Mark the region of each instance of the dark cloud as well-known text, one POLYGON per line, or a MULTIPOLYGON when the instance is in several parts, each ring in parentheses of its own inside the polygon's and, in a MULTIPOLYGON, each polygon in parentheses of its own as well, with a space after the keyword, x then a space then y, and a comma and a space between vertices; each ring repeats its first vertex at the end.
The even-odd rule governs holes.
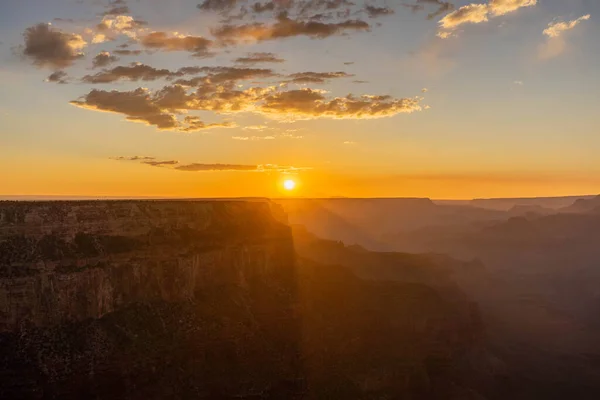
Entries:
POLYGON ((104 51, 94 57, 92 64, 93 68, 105 67, 106 66, 110 64, 119 60, 118 57, 112 55, 108 52, 104 51))
POLYGON ((83 57, 81 50, 85 47, 86 43, 80 35, 65 33, 54 28, 47 24, 41 23, 28 28, 24 31, 25 46, 22 53, 32 60, 34 64, 41 67, 64 68, 72 65, 74 61, 83 57))
POLYGON ((140 50, 132 50, 122 49, 119 49, 112 51, 116 54, 124 56, 133 55, 138 55, 142 53, 142 51, 140 50))
POLYGON ((186 51, 191 53, 195 56, 203 57, 210 55, 209 49, 212 44, 211 40, 202 37, 192 36, 178 37, 180 36, 170 36, 164 32, 153 32, 144 36, 140 37, 140 44, 149 49, 155 49, 165 51, 186 51))
POLYGON ((147 65, 141 64, 134 64, 129 66, 118 66, 109 70, 105 70, 93 75, 87 75, 82 78, 82 82, 95 84, 104 83, 111 83, 122 79, 126 79, 132 81, 151 81, 172 76, 172 72, 166 69, 157 69, 147 65))
POLYGON ((234 60, 237 63, 246 64, 269 63, 280 63, 285 62, 285 60, 277 57, 274 53, 260 52, 257 53, 250 53, 245 57, 240 57, 234 60))
POLYGON ((126 14, 130 13, 130 10, 128 6, 124 5, 122 6, 115 6, 110 8, 102 14, 103 16, 110 15, 119 15, 126 14))
POLYGON ((270 12, 275 10, 275 3, 272 1, 268 2, 262 3, 259 2, 255 3, 252 7, 252 11, 256 13, 270 12))
POLYGON ((313 38, 323 38, 342 33, 346 31, 369 30, 369 24, 360 20, 348 20, 336 23, 325 23, 313 21, 303 21, 291 19, 285 15, 280 15, 275 23, 271 25, 261 23, 257 23, 241 25, 226 25, 212 31, 216 38, 225 43, 235 43, 239 41, 250 40, 263 41, 296 36, 307 36, 313 38))
POLYGON ((128 66, 118 66, 111 69, 101 71, 93 75, 87 75, 82 78, 82 82, 95 84, 102 83, 111 83, 123 79, 133 81, 151 81, 163 78, 172 78, 181 77, 187 75, 193 75, 210 70, 214 67, 183 67, 176 71, 171 71, 167 69, 157 69, 148 65, 137 63, 133 63, 128 66))
POLYGON ((394 10, 390 8, 386 7, 379 7, 370 5, 366 5, 365 10, 369 16, 369 17, 373 18, 394 14, 394 10))
POLYGON ((125 115, 127 120, 142 123, 153 126, 161 130, 177 130, 188 132, 220 127, 234 127, 233 123, 229 122, 205 124, 198 117, 188 116, 181 122, 176 118, 175 111, 184 110, 204 109, 195 105, 193 96, 188 96, 181 86, 168 86, 153 95, 147 89, 139 88, 132 91, 121 92, 116 90, 108 91, 94 89, 78 101, 72 101, 71 104, 82 108, 99 111, 116 113, 125 115))
POLYGON ((57 71, 48 76, 49 77, 45 80, 48 82, 63 84, 67 83, 66 77, 67 79, 67 73, 63 71, 57 71))
POLYGON ((200 4, 198 4, 198 8, 204 11, 215 11, 217 12, 225 10, 231 9, 237 5, 238 0, 205 0, 200 4))
POLYGON ((290 80, 286 82, 304 84, 308 83, 323 84, 332 79, 350 77, 354 75, 343 72, 304 72, 300 73, 295 73, 288 76, 290 80))
POLYGON ((139 88, 132 91, 125 92, 97 90, 95 89, 91 91, 80 100, 72 101, 71 104, 83 108, 101 111, 119 113, 125 115, 127 120, 131 121, 140 122, 151 125, 163 130, 176 129, 179 125, 177 120, 173 114, 163 111, 154 103, 150 93, 146 89, 139 88))
POLYGON ((323 117, 339 119, 363 119, 387 117, 401 113, 410 113, 421 110, 418 99, 395 99, 390 96, 377 96, 365 95, 358 97, 351 95, 331 99, 327 99, 322 91, 310 89, 303 89, 271 94, 265 98, 259 110, 266 114, 293 117, 297 119, 309 119, 323 117))
POLYGON ((161 161, 150 160, 148 161, 142 161, 142 163, 148 165, 156 167, 160 167, 177 165, 178 163, 179 162, 175 160, 161 161))
POLYGON ((441 0, 417 0, 417 5, 424 5, 428 4, 435 5, 439 8, 437 10, 428 14, 427 19, 431 20, 443 14, 454 10, 455 8, 453 4, 449 2, 441 0))
POLYGON ((162 160, 158 161, 155 157, 146 157, 134 156, 132 157, 115 157, 110 159, 121 161, 138 161, 142 164, 157 167, 171 168, 175 170, 189 172, 231 171, 264 172, 280 171, 281 172, 289 172, 310 169, 308 168, 299 168, 291 166, 281 166, 273 164, 250 165, 246 164, 203 163, 193 163, 181 165, 178 160, 162 160))
POLYGON ((185 132, 190 132, 197 131, 205 129, 214 128, 228 128, 237 126, 233 122, 213 123, 207 124, 198 117, 194 116, 186 116, 183 121, 188 125, 180 129, 185 132))
POLYGON ((122 161, 140 161, 151 160, 155 160, 155 157, 141 156, 132 156, 128 157, 118 156, 120 157, 115 157, 111 159, 122 161))
POLYGON ((121 156, 112 158, 111 159, 119 161, 138 161, 143 164, 152 166, 157 167, 167 167, 177 165, 178 161, 174 160, 158 161, 155 157, 137 156, 125 157, 121 156))
POLYGON ((327 11, 337 10, 343 7, 349 8, 355 4, 349 0, 300 0, 296 1, 294 5, 296 6, 298 15, 305 15, 308 13, 313 13, 320 10, 327 11))
POLYGON ((344 119, 363 119, 388 117, 402 113, 421 111, 420 97, 399 99, 388 96, 378 96, 370 95, 338 97, 331 97, 323 90, 308 89, 284 91, 274 86, 266 88, 254 87, 242 90, 235 85, 214 85, 209 82, 199 85, 195 91, 191 91, 178 84, 167 86, 154 93, 141 88, 128 92, 93 90, 81 99, 71 104, 87 109, 124 114, 127 120, 144 123, 155 126, 159 129, 189 131, 219 127, 233 127, 233 123, 206 124, 194 117, 186 118, 181 122, 175 116, 192 111, 208 111, 220 114, 229 114, 245 112, 252 112, 279 119, 295 120, 325 118, 344 119))
POLYGON ((203 67, 201 71, 208 73, 207 78, 213 83, 222 83, 253 79, 267 78, 276 76, 273 70, 269 69, 251 68, 225 67, 203 67))
MULTIPOLYGON (((206 74, 202 76, 189 79, 179 79, 173 83, 190 87, 200 87, 200 90, 205 92, 218 90, 218 85, 231 90, 235 85, 237 81, 268 78, 278 76, 272 69, 245 68, 229 67, 199 67, 198 70, 206 74)), ((178 71, 180 73, 183 69, 178 71)))

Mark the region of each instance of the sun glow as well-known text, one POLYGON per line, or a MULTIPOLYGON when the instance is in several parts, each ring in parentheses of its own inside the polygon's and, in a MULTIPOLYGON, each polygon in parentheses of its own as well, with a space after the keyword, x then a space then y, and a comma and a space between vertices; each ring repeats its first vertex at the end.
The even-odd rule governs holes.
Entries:
POLYGON ((294 190, 296 186, 296 182, 295 181, 290 179, 286 179, 283 183, 283 188, 284 186, 285 190, 290 191, 294 190))

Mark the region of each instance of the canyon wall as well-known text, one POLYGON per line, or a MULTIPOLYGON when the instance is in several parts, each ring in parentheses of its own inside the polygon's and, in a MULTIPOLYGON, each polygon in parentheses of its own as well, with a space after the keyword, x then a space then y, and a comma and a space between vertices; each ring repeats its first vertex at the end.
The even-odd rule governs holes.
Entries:
POLYGON ((103 201, 69 202, 0 202, 0 398, 125 399, 205 398, 224 399, 243 398, 330 399, 377 398, 462 399, 477 398, 469 386, 473 384, 472 368, 483 334, 475 308, 460 294, 447 290, 435 280, 420 280, 401 271, 408 267, 401 256, 394 265, 399 271, 392 283, 359 279, 349 266, 324 264, 297 257, 291 230, 281 209, 267 200, 249 201, 103 201))

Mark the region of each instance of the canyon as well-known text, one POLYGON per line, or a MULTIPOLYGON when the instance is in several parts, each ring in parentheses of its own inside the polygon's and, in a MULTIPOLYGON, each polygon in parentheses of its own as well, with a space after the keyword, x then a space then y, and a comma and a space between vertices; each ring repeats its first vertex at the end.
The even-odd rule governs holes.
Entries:
MULTIPOLYGON (((310 248, 321 239, 292 232, 282 207, 268 200, 238 201, 133 201, 0 202, 0 398, 94 398, 98 399, 233 398, 347 399, 356 398, 481 399, 478 389, 503 370, 486 351, 486 334, 476 306, 456 284, 454 271, 475 266, 442 257, 392 257, 387 263, 385 277, 357 265, 346 265, 351 258, 318 256, 310 248)), ((367 267, 372 255, 364 253, 362 259, 367 267)), ((338 251, 355 251, 342 245, 338 251)))

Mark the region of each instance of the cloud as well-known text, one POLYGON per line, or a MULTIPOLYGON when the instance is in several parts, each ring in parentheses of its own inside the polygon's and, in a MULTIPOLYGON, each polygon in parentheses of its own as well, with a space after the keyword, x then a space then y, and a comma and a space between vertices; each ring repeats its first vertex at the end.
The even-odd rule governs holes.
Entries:
POLYGON ((258 171, 258 165, 251 165, 229 164, 214 164, 192 163, 193 164, 181 165, 174 168, 181 171, 195 172, 210 171, 258 171))
POLYGON ((351 95, 344 97, 339 97, 328 100, 321 91, 310 89, 302 89, 270 94, 265 97, 263 103, 258 109, 262 113, 276 117, 285 117, 297 119, 329 118, 340 119, 364 119, 388 117, 401 113, 410 113, 421 110, 418 99, 395 99, 390 96, 375 96, 365 95, 358 97, 351 95))
POLYGON ((207 124, 202 121, 199 117, 193 116, 186 116, 183 121, 188 125, 180 129, 185 132, 191 132, 196 131, 213 128, 232 128, 238 126, 231 122, 213 123, 207 124))
POLYGON ((475 3, 464 6, 448 14, 439 21, 440 30, 437 36, 443 39, 453 36, 453 30, 464 24, 477 24, 489 21, 489 19, 507 14, 516 11, 521 8, 535 6, 538 0, 490 0, 489 4, 479 4, 475 3))
POLYGON ((379 7, 371 5, 366 5, 365 7, 365 11, 366 11, 369 17, 374 18, 389 15, 394 14, 394 10, 390 8, 386 7, 379 7))
POLYGON ((262 3, 259 2, 255 3, 252 7, 252 11, 256 13, 260 13, 274 11, 275 7, 275 3, 272 1, 268 2, 262 3))
POLYGON ((351 77, 355 75, 348 74, 344 72, 303 72, 299 73, 295 73, 288 76, 290 80, 285 82, 303 84, 311 83, 318 84, 323 84, 332 79, 341 78, 351 77))
POLYGON ((175 167, 175 169, 180 171, 195 172, 218 171, 235 171, 258 172, 291 172, 311 169, 309 168, 302 168, 290 166, 281 166, 274 164, 245 165, 243 164, 221 164, 217 163, 215 164, 194 163, 175 167))
POLYGON ((430 20, 435 18, 443 14, 454 10, 455 8, 453 4, 449 2, 441 0, 416 0, 416 4, 411 4, 401 3, 402 6, 409 9, 413 12, 421 11, 425 9, 425 5, 433 5, 438 6, 436 10, 428 14, 427 19, 430 20))
POLYGON ((116 54, 125 56, 132 55, 138 55, 142 53, 142 51, 140 50, 134 50, 122 49, 119 49, 112 51, 116 54))
MULTIPOLYGON (((106 69, 93 75, 86 75, 81 80, 86 83, 97 84, 110 83, 124 79, 132 81, 152 81, 163 78, 171 79, 188 75, 198 74, 202 72, 217 70, 225 67, 183 67, 174 72, 167 69, 157 69, 148 65, 137 63, 133 63, 128 66, 118 66, 111 69, 106 69)), ((274 73, 270 70, 238 69, 230 68, 235 71, 227 71, 215 74, 211 74, 201 77, 188 80, 179 80, 176 82, 188 83, 188 86, 194 86, 211 80, 218 83, 229 81, 233 82, 239 79, 249 79, 274 73)))
POLYGON ((111 30, 115 32, 125 32, 134 30, 142 26, 147 25, 147 22, 140 20, 135 20, 132 16, 126 15, 106 15, 102 20, 96 27, 98 31, 104 31, 111 30))
POLYGON ((66 77, 67 79, 67 73, 63 71, 56 71, 47 77, 46 81, 49 82, 62 84, 66 84, 67 82, 66 77))
POLYGON ((443 14, 454 10, 455 8, 453 4, 449 2, 440 0, 417 0, 418 5, 425 4, 433 4, 438 6, 437 10, 428 14, 427 19, 430 20, 435 18, 443 14))
POLYGON ((159 161, 154 161, 150 160, 152 161, 142 161, 142 163, 148 165, 156 167, 160 167, 177 165, 179 162, 175 160, 159 161))
POLYGON ((245 112, 250 112, 285 121, 325 118, 344 119, 363 119, 388 117, 402 113, 410 113, 422 110, 420 97, 398 99, 388 96, 363 95, 359 96, 349 95, 345 97, 327 97, 325 91, 312 89, 282 91, 275 86, 266 88, 256 87, 240 90, 235 85, 217 86, 210 84, 199 85, 195 91, 189 92, 185 87, 178 84, 167 86, 153 93, 147 89, 139 88, 135 90, 122 92, 114 91, 93 90, 81 99, 71 102, 75 106, 93 110, 124 114, 127 120, 151 125, 163 130, 172 130, 189 131, 219 127, 232 127, 232 123, 207 124, 186 117, 182 122, 177 119, 176 115, 192 111, 208 111, 220 114, 231 114, 245 112))
POLYGON ((549 24, 547 28, 543 32, 543 34, 551 38, 557 38, 561 36, 565 32, 572 29, 582 22, 590 19, 591 15, 588 14, 571 21, 565 22, 554 22, 549 24))
POLYGON ((236 83, 234 81, 274 77, 276 75, 272 69, 250 68, 229 67, 221 66, 216 67, 202 67, 202 72, 208 73, 206 77, 211 83, 223 83, 227 82, 236 83))
POLYGON ((204 0, 202 3, 197 5, 197 8, 204 11, 215 11, 217 12, 233 8, 237 4, 237 0, 204 0))
POLYGON ((177 119, 176 113, 181 110, 195 110, 194 105, 181 86, 167 86, 153 95, 148 89, 140 88, 130 91, 121 92, 116 90, 108 91, 94 89, 77 101, 71 101, 71 105, 90 110, 123 114, 128 121, 143 123, 147 125, 154 126, 160 130, 178 130, 184 132, 190 132, 214 128, 228 128, 236 126, 231 122, 213 123, 207 124, 194 116, 186 116, 182 122, 177 119))
POLYGON ((198 57, 204 57, 210 55, 209 49, 212 45, 212 41, 203 37, 193 36, 174 36, 170 35, 165 32, 152 32, 146 35, 145 35, 140 38, 140 44, 149 49, 153 49, 165 51, 187 51, 198 57))
POLYGON ((146 30, 143 27, 148 23, 142 20, 137 20, 128 15, 106 15, 99 24, 96 25, 96 31, 92 41, 95 43, 102 43, 102 42, 115 40, 115 37, 119 35, 125 35, 133 39, 137 39, 138 34, 146 30))
POLYGON ((112 13, 110 14, 105 14, 100 23, 97 24, 94 29, 87 28, 84 33, 92 35, 91 42, 97 44, 116 40, 119 35, 124 35, 133 40, 137 40, 139 34, 140 34, 148 30, 144 26, 148 24, 146 21, 135 19, 134 17, 127 15, 117 15, 112 13))
POLYGON ((245 141, 252 141, 267 140, 271 140, 275 139, 275 136, 268 135, 270 136, 232 136, 232 139, 236 140, 245 141))
POLYGON ((471 4, 462 7, 455 11, 447 15, 439 21, 440 26, 445 29, 453 29, 463 24, 470 23, 475 24, 488 21, 488 16, 489 12, 488 5, 484 4, 471 4))
POLYGON ((93 68, 105 67, 106 66, 110 64, 119 60, 118 57, 111 55, 108 51, 104 51, 95 56, 92 62, 93 68))
POLYGON ((324 38, 342 33, 346 31, 364 31, 369 29, 369 24, 360 20, 348 20, 337 23, 325 23, 313 21, 302 21, 291 19, 285 15, 280 15, 276 23, 269 25, 262 23, 255 23, 235 26, 233 25, 226 25, 212 31, 212 34, 219 40, 224 43, 231 44, 243 41, 264 41, 297 36, 307 36, 313 38, 324 38))
POLYGON ((155 157, 141 156, 132 156, 128 157, 121 156, 112 158, 110 158, 114 160, 125 161, 140 161, 153 160, 157 159, 155 157))
POLYGON ((539 46, 538 53, 539 58, 543 60, 556 57, 564 53, 567 47, 567 42, 564 37, 566 32, 571 30, 584 21, 588 20, 592 17, 588 14, 574 20, 565 22, 556 22, 550 23, 543 33, 547 38, 546 42, 539 46))
POLYGON ((151 95, 147 89, 139 88, 132 91, 126 92, 97 90, 95 89, 91 91, 80 100, 72 101, 71 104, 82 108, 100 111, 118 113, 124 114, 129 121, 139 122, 154 126, 163 130, 175 129, 179 127, 178 121, 173 114, 165 112, 153 102, 151 95))
POLYGON ((83 53, 81 51, 87 44, 80 35, 67 33, 58 30, 47 24, 40 23, 34 26, 27 28, 24 33, 25 45, 23 52, 24 55, 32 60, 35 65, 42 67, 59 68, 63 68, 71 66, 75 61, 83 57, 83 53))
POLYGON ((105 70, 93 75, 87 75, 82 78, 82 81, 86 83, 96 84, 103 83, 111 83, 122 79, 126 79, 132 81, 136 81, 140 80, 147 81, 152 81, 161 78, 172 76, 174 73, 166 69, 156 69, 150 66, 142 64, 133 64, 129 66, 118 66, 109 70, 105 70))
POLYGON ((101 15, 106 16, 110 16, 115 15, 126 14, 130 13, 130 10, 128 6, 124 5, 120 6, 112 6, 106 11, 101 15))
POLYGON ((495 16, 500 16, 518 10, 519 8, 535 6, 537 4, 537 0, 490 0, 489 7, 491 15, 492 14, 495 16))
POLYGON ((181 164, 176 160, 158 160, 154 157, 133 156, 129 157, 120 156, 111 158, 112 160, 123 161, 136 161, 144 165, 155 167, 170 168, 177 171, 192 172, 204 172, 227 171, 256 172, 291 172, 311 169, 304 167, 301 168, 292 166, 281 166, 274 164, 260 164, 256 165, 248 164, 207 163, 199 163, 181 164))
POLYGON ((237 63, 246 64, 269 63, 281 63, 285 62, 285 60, 277 57, 275 54, 266 52, 259 52, 255 53, 250 53, 245 57, 240 57, 234 60, 237 63))

